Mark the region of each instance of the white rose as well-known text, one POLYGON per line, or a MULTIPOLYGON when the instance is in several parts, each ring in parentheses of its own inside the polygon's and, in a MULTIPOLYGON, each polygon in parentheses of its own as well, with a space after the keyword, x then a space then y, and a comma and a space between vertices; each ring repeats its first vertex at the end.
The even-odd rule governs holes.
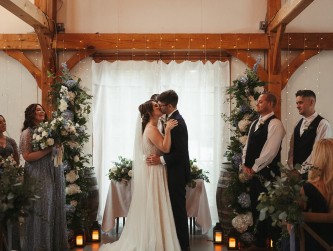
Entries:
POLYGON ((79 156, 77 155, 75 155, 73 159, 75 163, 79 162, 80 160, 79 156))
POLYGON ((37 135, 38 134, 34 133, 32 138, 35 139, 36 139, 37 135))
POLYGON ((43 138, 39 135, 37 135, 36 138, 37 141, 39 141, 43 138))
POLYGON ((79 177, 76 172, 75 170, 71 170, 70 172, 66 174, 66 181, 72 183, 74 183, 79 177))
POLYGON ((38 130, 38 132, 42 132, 44 129, 41 127, 39 127, 38 130))
POLYGON ((48 138, 46 143, 47 143, 48 146, 53 146, 54 144, 54 139, 52 138, 48 138))
POLYGON ((71 195, 83 192, 79 189, 81 188, 76 184, 71 184, 67 186, 66 189, 66 193, 67 195, 71 195))
POLYGON ((65 112, 63 111, 67 110, 68 106, 67 102, 63 99, 60 100, 59 110, 62 112, 65 112))
POLYGON ((256 87, 255 86, 254 90, 256 93, 260 93, 260 94, 264 92, 264 87, 260 86, 256 87))
POLYGON ((131 169, 128 173, 128 176, 131 177, 132 177, 132 171, 131 169))
POLYGON ((49 134, 45 131, 42 132, 42 137, 44 137, 48 135, 49 134))
POLYGON ((47 146, 44 142, 40 144, 41 149, 45 149, 47 146))
POLYGON ((239 120, 238 127, 241 132, 246 132, 246 131, 248 127, 251 123, 251 121, 246 119, 244 119, 240 121, 239 120))
POLYGON ((76 93, 74 93, 70 91, 69 91, 67 95, 67 99, 72 102, 73 101, 74 101, 76 95, 74 94, 76 93))

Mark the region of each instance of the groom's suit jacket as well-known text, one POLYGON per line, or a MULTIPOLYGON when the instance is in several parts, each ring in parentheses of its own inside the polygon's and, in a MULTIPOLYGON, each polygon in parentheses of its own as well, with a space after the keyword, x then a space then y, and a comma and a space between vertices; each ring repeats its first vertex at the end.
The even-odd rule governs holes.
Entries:
POLYGON ((178 239, 182 250, 188 250, 189 244, 188 224, 186 208, 186 184, 190 179, 190 166, 188 148, 188 134, 186 124, 184 120, 177 110, 169 118, 178 120, 178 125, 171 130, 171 148, 169 153, 162 154, 165 162, 166 162, 168 178, 168 184, 170 199, 174 217, 177 234, 178 239))
POLYGON ((171 145, 170 152, 163 155, 163 157, 166 163, 168 172, 168 180, 169 186, 176 183, 180 185, 185 185, 190 179, 190 167, 188 147, 188 136, 187 127, 185 122, 182 116, 180 115, 178 110, 173 113, 169 119, 175 119, 179 122, 177 126, 171 130, 171 145))

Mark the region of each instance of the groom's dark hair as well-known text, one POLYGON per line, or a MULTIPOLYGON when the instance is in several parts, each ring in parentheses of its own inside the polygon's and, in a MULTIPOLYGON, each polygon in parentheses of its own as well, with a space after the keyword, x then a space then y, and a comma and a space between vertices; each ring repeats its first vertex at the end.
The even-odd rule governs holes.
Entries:
POLYGON ((158 95, 157 100, 165 104, 170 104, 174 107, 177 107, 178 101, 178 97, 177 93, 173 90, 167 90, 158 95))

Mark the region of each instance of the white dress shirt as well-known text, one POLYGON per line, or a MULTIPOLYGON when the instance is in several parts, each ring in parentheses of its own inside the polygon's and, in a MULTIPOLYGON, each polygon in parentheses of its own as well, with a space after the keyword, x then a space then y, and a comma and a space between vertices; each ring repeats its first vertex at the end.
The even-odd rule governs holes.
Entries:
MULTIPOLYGON (((278 153, 280 149, 282 140, 286 133, 284 127, 282 123, 279 119, 275 118, 269 122, 268 127, 268 132, 267 139, 263 147, 259 157, 256 159, 254 165, 252 166, 252 170, 257 173, 258 172, 271 163, 278 153)), ((261 118, 264 122, 269 118, 275 114, 272 112, 259 118, 257 125, 258 125, 261 118)), ((245 162, 247 149, 248 139, 243 149, 243 153, 242 160, 244 164, 245 162)), ((253 121, 250 128, 250 132, 254 123, 253 121)))

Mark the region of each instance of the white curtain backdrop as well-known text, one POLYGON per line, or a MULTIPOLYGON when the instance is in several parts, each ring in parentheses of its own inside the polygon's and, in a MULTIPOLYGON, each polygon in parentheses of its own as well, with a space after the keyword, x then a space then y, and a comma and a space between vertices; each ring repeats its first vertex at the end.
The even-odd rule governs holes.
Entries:
POLYGON ((151 95, 170 89, 175 90, 179 96, 178 109, 183 116, 187 124, 189 136, 189 153, 191 159, 197 158, 199 167, 209 172, 210 183, 205 183, 213 222, 217 221, 216 194, 217 183, 219 176, 220 167, 228 138, 228 131, 220 114, 229 111, 226 101, 226 89, 229 85, 230 77, 229 62, 222 62, 218 61, 213 64, 209 62, 205 63, 199 62, 184 62, 179 64, 174 61, 168 64, 158 61, 153 62, 139 61, 117 61, 112 63, 105 61, 99 63, 92 62, 93 119, 93 165, 96 171, 96 175, 100 190, 98 219, 101 220, 104 210, 106 198, 110 182, 107 176, 108 170, 113 166, 113 162, 118 160, 118 156, 132 159, 132 155, 134 139, 135 122, 138 112, 138 105, 150 99, 151 95))

